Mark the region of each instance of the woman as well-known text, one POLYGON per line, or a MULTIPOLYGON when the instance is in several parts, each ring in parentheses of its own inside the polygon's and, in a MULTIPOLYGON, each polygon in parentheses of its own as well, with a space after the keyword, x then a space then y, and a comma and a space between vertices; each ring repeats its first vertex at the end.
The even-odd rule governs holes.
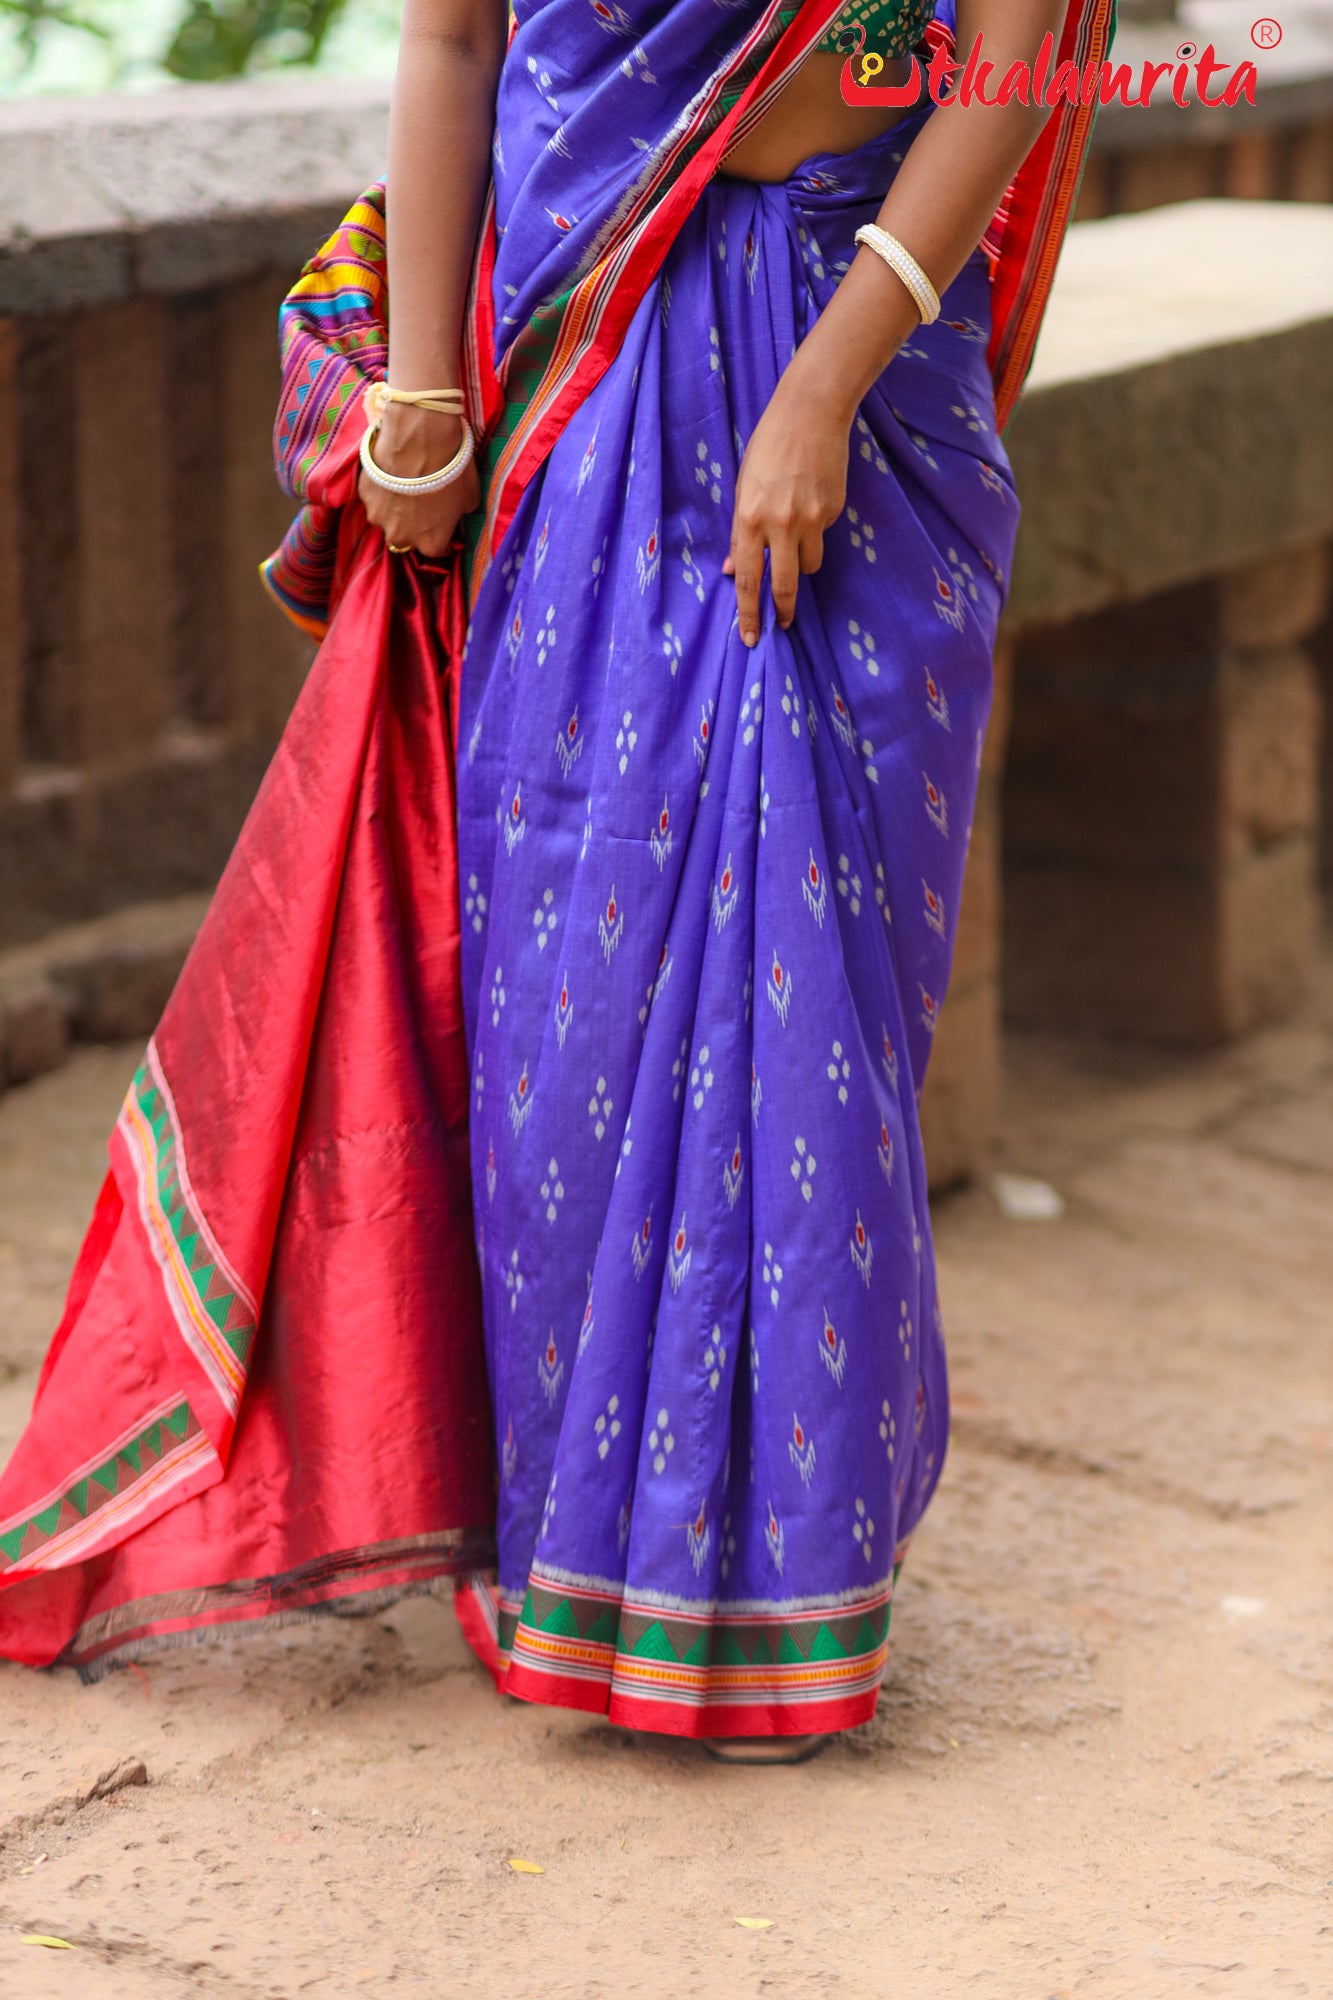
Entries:
MULTIPOLYGON (((310 508, 268 579, 287 607, 330 636, 286 746, 294 824, 308 847, 321 802, 295 797, 338 733, 327 688, 377 641, 393 661, 445 638, 454 718, 424 691, 346 764, 378 812, 354 811, 336 890, 321 901, 333 947, 302 962, 317 1014, 310 1058, 275 1060, 276 1097, 306 1133, 276 1146, 247 1232, 235 1175, 216 1170, 213 1202, 178 1170, 194 1125, 239 1130, 250 1086, 196 1043, 151 1059, 143 1096, 173 1152, 172 1240, 235 1274, 259 1373, 197 1478, 106 1550, 47 1630, 83 1666, 196 1624, 277 1608, 254 1581, 283 1575, 292 1609, 458 1571, 464 1630, 509 1692, 755 1753, 798 1754, 874 1712, 897 1564, 941 1474, 948 1397, 916 1105, 945 987, 1017 508, 998 431, 1027 365, 1088 134, 1086 109, 844 102, 839 1, 683 0, 645 12, 584 0, 524 8, 506 46, 497 0, 408 0, 390 140, 388 400, 367 432, 344 357, 379 373, 375 210, 351 218, 335 280, 306 297, 308 338, 342 314, 341 373, 292 340, 282 454, 310 508), (459 1132, 452 905, 440 897, 448 811, 412 774, 456 719, 462 997, 481 1307, 498 1479, 495 1577, 479 1566, 479 1396, 457 1294, 452 1378, 413 1341, 431 1276, 459 1270, 460 1161, 421 1135, 459 1132), (398 1482, 379 1476, 361 1533, 305 1498, 333 1451, 302 1442, 334 1323, 373 1326, 389 1307, 398 1482), (293 1564, 280 1526, 247 1565, 227 1539, 242 1493, 277 1467, 305 1513, 293 1564), (105 1571, 171 1531, 171 1592, 151 1603, 105 1571), (367 966, 388 937, 403 1007, 356 1012, 351 932, 367 966), (351 1294, 307 1289, 336 1210, 351 1294), (328 1108, 368 1072, 404 1116, 328 1108), (412 1175, 411 1228, 385 1231, 390 1162, 412 1175), (440 1051, 427 1088, 402 1073, 410 1036, 440 1051)), ((969 0, 957 26, 1004 73, 1063 23, 1062 52, 1081 62, 1104 50, 1109 6, 969 0)), ((295 863, 275 894, 272 779, 209 921, 216 941, 303 894, 295 863)), ((950 32, 919 0, 890 3, 866 22, 895 84, 950 32)), ((241 983, 207 930, 172 1006, 179 1021, 241 983)), ((0 1529, 21 1553, 11 1602, 44 1607, 31 1522, 0 1493, 0 1529)), ((66 1314, 77 1335, 110 1238, 135 1238, 123 1192, 66 1314)))

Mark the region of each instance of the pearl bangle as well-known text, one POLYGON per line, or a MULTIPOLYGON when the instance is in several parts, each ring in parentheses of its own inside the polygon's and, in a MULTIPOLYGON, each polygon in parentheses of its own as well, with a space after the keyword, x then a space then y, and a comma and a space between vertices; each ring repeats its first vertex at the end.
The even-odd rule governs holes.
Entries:
POLYGON ((360 453, 361 464, 367 476, 374 484, 387 491, 403 497, 423 497, 442 490, 457 479, 471 461, 474 453, 474 436, 465 418, 460 418, 463 433, 460 446, 449 463, 436 472, 420 476, 407 477, 388 474, 376 462, 373 456, 373 442, 379 431, 378 423, 372 425, 363 436, 360 453))
POLYGON ((937 292, 920 264, 900 241, 876 224, 870 223, 856 229, 854 240, 857 245, 864 245, 876 253, 898 277, 916 304, 923 324, 932 324, 940 315, 940 301, 937 292))

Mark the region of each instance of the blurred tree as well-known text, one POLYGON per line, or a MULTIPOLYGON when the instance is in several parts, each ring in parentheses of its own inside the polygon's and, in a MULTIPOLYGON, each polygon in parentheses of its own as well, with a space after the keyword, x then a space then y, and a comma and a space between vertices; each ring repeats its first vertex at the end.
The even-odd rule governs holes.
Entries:
MULTIPOLYGON (((333 25, 346 9, 347 0, 178 0, 179 22, 159 60, 168 73, 189 82, 240 76, 251 68, 316 62, 333 25)), ((123 43, 115 21, 116 9, 105 0, 0 0, 0 28, 13 71, 20 76, 33 68, 49 29, 71 29, 97 39, 115 59, 123 56, 123 43)))
POLYGON ((20 68, 28 66, 35 60, 44 28, 53 25, 76 29, 109 43, 111 37, 103 26, 85 17, 78 7, 64 4, 62 0, 0 0, 0 19, 7 19, 15 24, 14 46, 20 68))
POLYGON ((257 57, 269 63, 287 64, 315 62, 333 23, 344 7, 344 0, 189 0, 188 9, 162 62, 172 75, 191 81, 213 80, 242 75, 257 57))

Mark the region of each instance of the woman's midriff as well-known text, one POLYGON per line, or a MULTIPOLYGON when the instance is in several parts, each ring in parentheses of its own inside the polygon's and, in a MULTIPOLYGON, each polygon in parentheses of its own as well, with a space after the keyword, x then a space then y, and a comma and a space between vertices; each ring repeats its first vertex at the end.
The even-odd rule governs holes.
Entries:
MULTIPOLYGON (((800 163, 814 154, 848 152, 876 137, 908 115, 908 110, 882 106, 851 106, 844 101, 839 90, 843 58, 835 53, 814 51, 753 128, 723 156, 718 172, 725 177, 767 182, 784 182, 800 163)), ((910 55, 886 63, 877 85, 902 84, 910 76, 910 55)))

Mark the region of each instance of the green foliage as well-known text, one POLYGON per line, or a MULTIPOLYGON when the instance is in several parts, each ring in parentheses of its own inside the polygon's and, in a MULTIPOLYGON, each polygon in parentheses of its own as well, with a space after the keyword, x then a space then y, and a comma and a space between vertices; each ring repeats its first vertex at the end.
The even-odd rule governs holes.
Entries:
MULTIPOLYGON (((312 63, 318 60, 332 26, 345 11, 347 0, 178 0, 179 20, 158 60, 165 71, 182 80, 201 81, 240 76, 252 68, 312 63)), ((49 29, 71 30, 96 39, 115 58, 123 57, 123 44, 107 0, 0 0, 0 37, 19 76, 33 69, 49 29)))
POLYGON ((187 11, 162 62, 172 75, 193 82, 242 75, 257 58, 269 63, 306 63, 315 61, 345 0, 190 0, 187 11))
POLYGON ((15 24, 14 42, 20 66, 30 65, 36 59, 43 30, 50 25, 72 28, 91 35, 105 42, 109 40, 106 30, 99 24, 85 17, 76 6, 64 4, 64 0, 0 0, 0 21, 9 20, 15 24))

